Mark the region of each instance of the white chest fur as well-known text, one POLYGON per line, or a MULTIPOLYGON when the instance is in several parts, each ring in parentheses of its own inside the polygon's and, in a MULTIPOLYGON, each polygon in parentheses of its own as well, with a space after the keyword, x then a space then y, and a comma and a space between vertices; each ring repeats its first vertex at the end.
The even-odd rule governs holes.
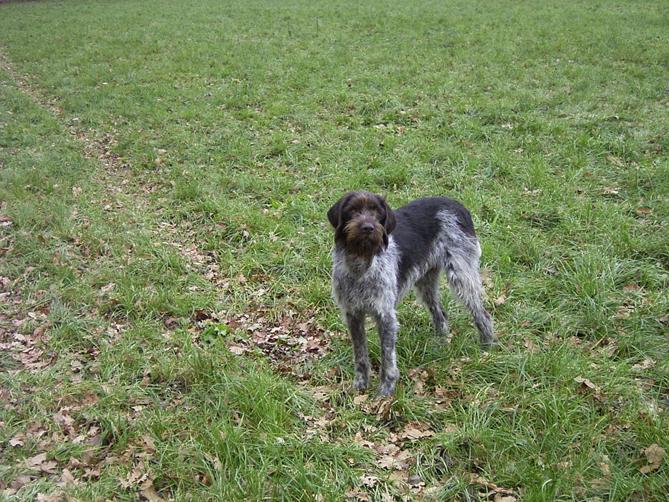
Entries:
POLYGON ((370 314, 378 314, 392 310, 398 301, 397 280, 398 259, 396 243, 390 238, 388 248, 368 261, 348 256, 341 250, 335 249, 333 253, 333 271, 332 282, 334 298, 342 311, 355 312, 364 312, 370 314))

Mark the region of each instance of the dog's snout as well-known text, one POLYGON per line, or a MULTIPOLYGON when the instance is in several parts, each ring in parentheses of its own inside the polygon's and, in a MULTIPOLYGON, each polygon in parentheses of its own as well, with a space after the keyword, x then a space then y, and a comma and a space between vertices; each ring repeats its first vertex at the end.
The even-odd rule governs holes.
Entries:
POLYGON ((374 228, 374 225, 368 222, 363 222, 360 226, 360 230, 365 233, 369 233, 373 232, 374 228))

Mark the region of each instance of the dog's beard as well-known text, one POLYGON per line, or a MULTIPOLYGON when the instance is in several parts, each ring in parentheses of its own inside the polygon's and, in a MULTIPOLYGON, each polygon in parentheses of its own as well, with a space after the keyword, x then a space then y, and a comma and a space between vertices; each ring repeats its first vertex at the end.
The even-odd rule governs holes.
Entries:
POLYGON ((381 251, 384 245, 383 232, 380 228, 375 228, 371 233, 363 233, 358 231, 357 228, 350 227, 345 230, 345 248, 348 253, 358 257, 370 259, 381 251))

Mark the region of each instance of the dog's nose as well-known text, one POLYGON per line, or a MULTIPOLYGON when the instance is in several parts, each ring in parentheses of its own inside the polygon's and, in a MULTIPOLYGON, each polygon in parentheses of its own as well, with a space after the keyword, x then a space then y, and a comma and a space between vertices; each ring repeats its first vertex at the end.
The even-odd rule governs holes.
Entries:
POLYGON ((374 226, 370 223, 362 223, 360 227, 361 231, 365 233, 370 233, 374 230, 374 226))

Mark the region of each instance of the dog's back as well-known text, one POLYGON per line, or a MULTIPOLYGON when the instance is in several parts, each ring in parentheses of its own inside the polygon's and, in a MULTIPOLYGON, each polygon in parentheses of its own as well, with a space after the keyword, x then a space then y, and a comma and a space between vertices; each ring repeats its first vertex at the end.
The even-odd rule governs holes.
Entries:
POLYGON ((456 252, 463 246, 473 251, 477 248, 477 243, 472 219, 468 210, 459 202, 447 197, 428 197, 415 200, 406 205, 395 210, 396 226, 393 235, 399 254, 399 264, 398 268, 400 289, 404 289, 404 285, 413 282, 430 268, 436 266, 442 268, 443 256, 450 249, 456 252))

